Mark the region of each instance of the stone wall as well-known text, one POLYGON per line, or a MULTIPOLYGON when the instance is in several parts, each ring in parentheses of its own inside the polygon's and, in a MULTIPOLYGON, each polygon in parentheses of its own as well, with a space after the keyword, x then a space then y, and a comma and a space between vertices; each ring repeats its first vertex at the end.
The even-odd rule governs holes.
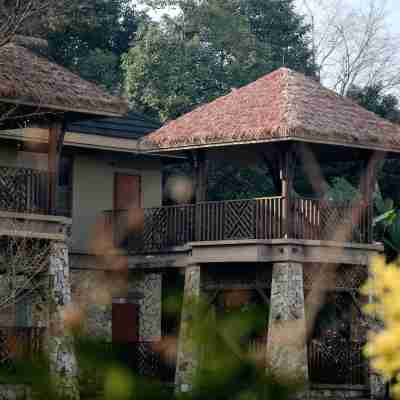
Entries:
POLYGON ((122 289, 120 285, 113 285, 106 271, 98 270, 94 265, 92 269, 74 269, 71 271, 72 293, 73 302, 80 308, 84 310, 84 321, 85 331, 91 338, 96 338, 110 342, 112 339, 112 304, 113 298, 125 298, 129 301, 137 302, 140 306, 139 311, 139 339, 143 341, 156 341, 161 339, 161 303, 162 275, 159 273, 135 273, 129 274, 127 283, 122 289))
POLYGON ((72 300, 75 305, 84 311, 84 319, 85 333, 92 338, 97 338, 100 340, 111 341, 112 331, 111 321, 112 315, 112 295, 110 285, 105 286, 108 281, 106 272, 94 268, 90 270, 71 269, 71 282, 72 300))
POLYGON ((31 391, 29 387, 25 385, 18 385, 0 384, 0 400, 31 400, 32 396, 31 391))
POLYGON ((137 293, 142 297, 138 300, 139 308, 139 339, 142 341, 157 341, 161 339, 161 330, 162 306, 161 302, 162 288, 162 275, 159 273, 148 273, 146 274, 133 275, 129 282, 128 299, 131 294, 137 293))

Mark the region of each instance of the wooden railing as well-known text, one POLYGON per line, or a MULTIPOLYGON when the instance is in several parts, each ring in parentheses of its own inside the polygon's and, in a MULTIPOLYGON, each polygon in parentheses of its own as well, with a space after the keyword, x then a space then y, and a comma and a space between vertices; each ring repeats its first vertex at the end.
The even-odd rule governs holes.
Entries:
POLYGON ((299 198, 294 200, 293 225, 293 237, 299 239, 322 240, 332 240, 342 242, 370 243, 372 240, 372 215, 370 207, 364 207, 360 204, 353 204, 349 202, 343 202, 339 203, 320 199, 309 199, 299 198))
POLYGON ((343 242, 369 243, 372 239, 372 225, 370 209, 349 203, 336 203, 324 200, 295 198, 289 207, 285 198, 281 197, 257 198, 256 199, 215 202, 202 202, 197 204, 181 205, 145 209, 106 211, 105 216, 106 226, 111 229, 116 245, 125 247, 133 251, 143 251, 148 252, 166 249, 175 246, 180 246, 193 241, 212 241, 287 238, 317 240, 333 240, 343 242))
POLYGON ((33 169, 6 167, 2 166, 0 169, 0 210, 17 212, 38 213, 48 214, 49 210, 49 200, 48 187, 49 175, 47 172, 33 169))

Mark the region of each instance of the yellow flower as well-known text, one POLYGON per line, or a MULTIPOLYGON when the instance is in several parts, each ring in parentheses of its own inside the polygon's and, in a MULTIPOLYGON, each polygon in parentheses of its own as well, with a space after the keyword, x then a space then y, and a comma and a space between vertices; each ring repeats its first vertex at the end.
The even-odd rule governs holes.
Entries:
MULTIPOLYGON (((371 366, 387 380, 395 379, 400 380, 400 374, 400 264, 396 263, 386 264, 383 257, 375 257, 370 268, 370 277, 366 283, 361 289, 361 293, 368 296, 373 299, 374 303, 364 306, 363 310, 367 314, 382 321, 384 329, 378 333, 373 333, 369 335, 367 344, 364 350, 365 355, 371 359, 371 366)), ((394 398, 400 399, 400 382, 391 387, 394 398)))

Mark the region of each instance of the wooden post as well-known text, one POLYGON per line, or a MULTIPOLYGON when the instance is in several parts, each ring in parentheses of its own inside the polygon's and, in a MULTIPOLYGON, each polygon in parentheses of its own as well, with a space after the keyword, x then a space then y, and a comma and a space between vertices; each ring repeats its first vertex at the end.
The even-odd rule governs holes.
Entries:
POLYGON ((204 151, 199 150, 194 154, 195 190, 196 213, 195 220, 195 240, 199 241, 202 240, 202 229, 204 229, 203 222, 202 214, 203 208, 199 203, 203 202, 207 200, 207 162, 204 151))
POLYGON ((377 174, 379 163, 384 158, 384 153, 380 152, 368 152, 367 156, 363 159, 361 180, 360 185, 360 189, 363 203, 359 223, 360 225, 365 224, 365 237, 362 239, 367 243, 371 243, 373 239, 372 233, 373 215, 373 195, 375 190, 377 179, 377 174))
POLYGON ((284 205, 283 206, 283 216, 284 238, 292 238, 293 236, 294 221, 292 212, 293 208, 293 195, 294 167, 295 159, 292 145, 288 143, 282 150, 280 154, 280 175, 282 192, 281 194, 283 198, 284 205))
POLYGON ((60 159, 62 149, 64 140, 65 132, 65 124, 61 121, 53 121, 50 126, 49 130, 48 149, 48 170, 49 174, 48 193, 48 209, 49 213, 54 214, 56 211, 57 203, 58 181, 59 177, 60 159))
POLYGON ((202 150, 198 150, 195 156, 195 176, 196 198, 196 203, 202 202, 207 200, 207 174, 208 172, 206 156, 205 152, 202 150))

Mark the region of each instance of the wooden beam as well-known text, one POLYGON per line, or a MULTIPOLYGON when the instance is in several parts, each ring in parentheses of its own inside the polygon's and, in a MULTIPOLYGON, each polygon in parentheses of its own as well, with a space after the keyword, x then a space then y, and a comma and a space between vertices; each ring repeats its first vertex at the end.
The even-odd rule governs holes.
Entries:
POLYGON ((208 162, 206 158, 206 154, 205 151, 200 151, 200 150, 195 153, 194 165, 195 163, 195 178, 196 196, 195 194, 196 199, 196 203, 202 202, 207 200, 207 190, 208 168, 208 162))
POLYGON ((50 213, 53 214, 56 212, 57 204, 58 186, 60 163, 61 153, 63 145, 65 133, 65 124, 61 121, 53 121, 49 128, 48 151, 48 162, 49 182, 49 186, 48 191, 49 199, 48 208, 50 213))

